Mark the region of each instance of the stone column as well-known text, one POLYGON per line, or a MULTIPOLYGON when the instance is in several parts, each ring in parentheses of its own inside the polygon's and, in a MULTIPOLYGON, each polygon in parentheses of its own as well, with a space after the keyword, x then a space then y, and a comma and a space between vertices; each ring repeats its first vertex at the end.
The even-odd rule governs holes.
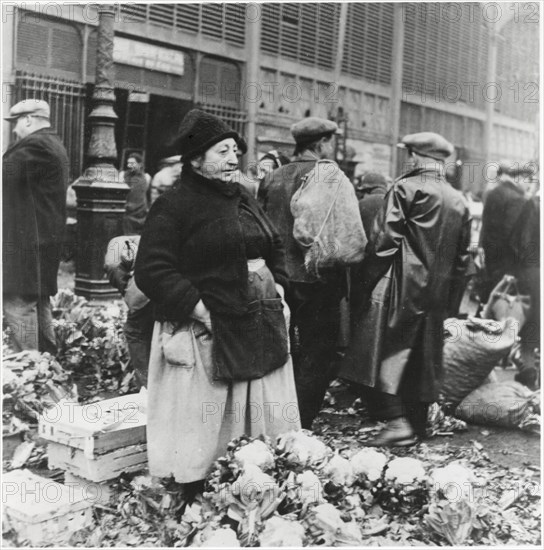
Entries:
POLYGON ((114 164, 117 160, 117 154, 114 131, 117 118, 113 108, 115 98, 113 84, 113 49, 115 5, 98 5, 99 21, 95 86, 92 99, 94 108, 89 116, 91 136, 87 153, 88 166, 83 175, 73 187, 77 195, 77 246, 75 292, 91 300, 106 299, 119 296, 116 290, 110 286, 104 274, 104 259, 108 242, 114 237, 123 234, 122 221, 125 208, 125 202, 129 189, 127 185, 119 181, 119 174, 114 164))
POLYGON ((247 111, 248 117, 246 132, 248 150, 246 158, 249 165, 255 164, 258 159, 256 148, 257 136, 256 128, 258 115, 258 98, 262 91, 262 84, 260 81, 260 61, 261 21, 261 14, 262 6, 254 3, 246 5, 246 27, 247 31, 246 58, 246 84, 242 99, 247 111))
POLYGON ((406 7, 401 4, 394 4, 393 53, 391 79, 390 116, 390 123, 391 133, 390 137, 391 153, 390 176, 394 179, 397 175, 397 166, 398 153, 397 144, 400 137, 400 121, 401 115, 402 95, 404 39, 404 30, 403 11, 406 7))

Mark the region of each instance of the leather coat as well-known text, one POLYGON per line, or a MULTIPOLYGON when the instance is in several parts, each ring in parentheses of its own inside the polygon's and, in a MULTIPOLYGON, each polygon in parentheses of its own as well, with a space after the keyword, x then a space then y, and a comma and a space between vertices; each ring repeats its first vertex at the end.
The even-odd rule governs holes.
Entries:
POLYGON ((352 289, 352 339, 348 348, 341 376, 388 393, 397 393, 406 367, 412 351, 419 347, 423 358, 411 383, 417 401, 430 402, 437 399, 442 377, 443 322, 446 317, 457 314, 465 283, 464 276, 469 260, 470 230, 471 220, 467 203, 462 194, 451 187, 439 170, 426 168, 414 170, 398 179, 386 195, 384 204, 375 221, 361 268, 362 278, 352 289))

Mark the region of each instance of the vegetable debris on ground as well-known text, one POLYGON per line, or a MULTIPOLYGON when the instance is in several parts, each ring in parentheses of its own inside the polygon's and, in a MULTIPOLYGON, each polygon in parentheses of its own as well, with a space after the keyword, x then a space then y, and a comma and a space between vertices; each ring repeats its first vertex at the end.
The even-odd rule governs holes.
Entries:
MULTIPOLYGON (((70 546, 95 547, 382 546, 446 546, 541 545, 541 480, 539 467, 522 465, 507 469, 489 459, 484 438, 490 437, 490 430, 481 430, 477 439, 454 446, 450 444, 456 435, 471 433, 466 423, 447 414, 437 403, 430 408, 428 433, 433 439, 408 449, 374 449, 364 444, 382 425, 369 424, 360 398, 341 404, 346 388, 336 381, 329 390, 325 407, 314 425, 314 432, 290 432, 273 441, 265 437, 254 439, 243 437, 231 442, 207 477, 203 493, 197 494, 172 480, 154 478, 146 472, 122 476, 115 481, 115 498, 109 503, 94 507, 95 526, 72 536, 70 546)), ((57 357, 35 352, 12 353, 8 336, 4 334, 4 436, 31 434, 37 415, 59 399, 95 400, 109 392, 121 393, 131 390, 132 376, 122 329, 125 313, 123 305, 91 306, 71 292, 62 291, 55 297, 54 312, 59 349, 57 357)), ((28 437, 18 445, 4 468, 28 467, 44 468, 44 448, 28 437)), ((4 534, 6 546, 23 543, 10 532, 4 534)))

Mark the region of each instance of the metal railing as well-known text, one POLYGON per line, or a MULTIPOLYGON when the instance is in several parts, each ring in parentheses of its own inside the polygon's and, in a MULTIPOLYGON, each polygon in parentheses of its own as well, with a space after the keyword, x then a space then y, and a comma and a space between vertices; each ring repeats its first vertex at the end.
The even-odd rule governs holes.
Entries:
POLYGON ((83 167, 84 151, 84 130, 86 89, 84 84, 77 82, 30 73, 22 71, 17 71, 15 85, 15 102, 27 99, 42 99, 49 103, 51 110, 51 125, 63 142, 67 150, 70 163, 70 176, 72 181, 81 175, 83 167))
POLYGON ((245 136, 245 131, 247 119, 247 115, 246 111, 240 110, 235 107, 210 103, 198 103, 196 107, 204 111, 214 115, 220 118, 224 121, 242 136, 245 136))

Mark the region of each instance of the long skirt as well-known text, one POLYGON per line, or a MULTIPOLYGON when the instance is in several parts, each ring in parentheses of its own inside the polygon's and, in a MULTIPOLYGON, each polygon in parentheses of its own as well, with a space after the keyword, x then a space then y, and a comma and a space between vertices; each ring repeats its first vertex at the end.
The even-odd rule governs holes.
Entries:
POLYGON ((225 453, 228 442, 234 438, 244 435, 255 437, 263 434, 272 438, 289 431, 301 429, 291 356, 283 366, 256 380, 228 382, 213 379, 212 347, 214 338, 198 321, 191 321, 173 333, 171 322, 155 323, 150 356, 148 384, 148 412, 147 435, 149 470, 152 475, 163 477, 172 476, 180 483, 187 483, 203 479, 216 459, 225 453))

